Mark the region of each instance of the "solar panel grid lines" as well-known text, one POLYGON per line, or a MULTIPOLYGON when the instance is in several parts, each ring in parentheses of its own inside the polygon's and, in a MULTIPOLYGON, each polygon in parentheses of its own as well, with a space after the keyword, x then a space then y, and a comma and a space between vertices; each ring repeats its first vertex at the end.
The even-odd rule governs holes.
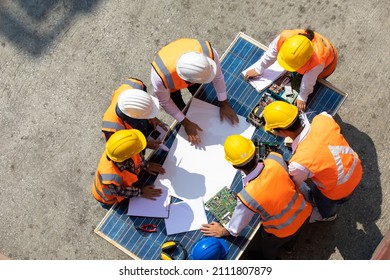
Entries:
MULTIPOLYGON (((173 240, 181 243, 189 253, 193 244, 204 235, 198 230, 166 236, 164 219, 154 218, 130 217, 126 214, 128 205, 126 200, 110 210, 100 223, 95 230, 96 233, 133 258, 151 260, 160 259, 160 248, 164 241, 173 240), (136 230, 134 226, 142 223, 155 223, 158 228, 157 233, 146 234, 136 230)), ((250 84, 245 81, 241 73, 258 60, 267 48, 243 33, 239 33, 226 51, 221 57, 221 65, 225 80, 229 102, 237 114, 246 117, 261 98, 263 92, 258 93, 250 84)), ((316 84, 314 93, 309 97, 307 109, 309 120, 324 110, 334 115, 345 100, 348 95, 337 90, 329 83, 325 81, 316 84)), ((260 216, 255 214, 248 226, 236 237, 231 236, 227 237, 229 252, 227 259, 238 259, 242 254, 259 227, 260 216)), ((279 142, 279 152, 283 153, 283 159, 288 160, 291 156, 291 152, 284 144, 284 138, 275 137, 261 129, 256 129, 251 139, 257 138, 265 142, 279 142)), ((201 86, 195 97, 218 106, 218 101, 212 83, 201 86)), ((237 171, 230 188, 236 194, 243 188, 241 172, 237 171)), ((174 123, 172 130, 168 134, 165 142, 167 146, 171 148, 181 124, 174 123)), ((159 150, 151 154, 149 160, 163 164, 168 152, 159 150)), ((140 176, 143 181, 153 183, 155 178, 145 173, 140 176)), ((206 214, 208 222, 216 220, 208 210, 206 214)), ((173 197, 171 203, 179 202, 181 200, 173 197)), ((183 255, 181 251, 176 257, 181 258, 183 255)))

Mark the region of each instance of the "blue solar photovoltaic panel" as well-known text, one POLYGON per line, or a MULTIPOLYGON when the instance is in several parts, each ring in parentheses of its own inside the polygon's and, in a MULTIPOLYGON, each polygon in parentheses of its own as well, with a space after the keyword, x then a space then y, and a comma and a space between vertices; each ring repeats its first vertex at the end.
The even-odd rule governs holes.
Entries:
MULTIPOLYGON (((166 236, 164 219, 156 218, 130 217, 126 214, 128 203, 126 199, 121 204, 113 206, 95 230, 96 233, 135 259, 155 260, 160 258, 160 247, 166 240, 175 240, 180 242, 189 253, 193 244, 203 236, 199 230, 166 236), (144 233, 136 230, 135 227, 147 223, 156 224, 158 228, 156 233, 144 233)), ((260 99, 263 93, 259 93, 248 83, 243 78, 241 73, 259 59, 265 50, 264 46, 244 34, 239 33, 221 59, 221 64, 224 75, 230 105, 239 115, 247 117, 250 112, 260 99)), ((307 106, 308 117, 310 121, 315 115, 325 111, 334 115, 348 96, 325 82, 319 82, 310 96, 307 106)), ((256 214, 250 223, 241 233, 239 237, 226 237, 229 247, 229 253, 227 259, 235 259, 239 258, 257 229, 260 219, 256 214)), ((281 137, 277 138, 257 128, 252 138, 258 138, 262 141, 279 142, 279 151, 287 161, 291 156, 291 151, 283 145, 283 141, 281 137)), ((218 102, 212 84, 207 84, 198 91, 196 97, 217 106, 218 102)), ((230 187, 236 194, 242 189, 241 174, 237 172, 230 187)), ((163 163, 168 153, 159 149, 149 160, 159 163, 163 163)), ((168 135, 165 142, 169 148, 172 144, 181 125, 176 125, 168 135)), ((140 179, 152 183, 156 178, 142 173, 140 179)), ((177 249, 175 259, 183 258, 183 252, 177 249)), ((207 219, 210 222, 216 219, 207 210, 207 219)), ((181 200, 173 198, 172 203, 181 200)))

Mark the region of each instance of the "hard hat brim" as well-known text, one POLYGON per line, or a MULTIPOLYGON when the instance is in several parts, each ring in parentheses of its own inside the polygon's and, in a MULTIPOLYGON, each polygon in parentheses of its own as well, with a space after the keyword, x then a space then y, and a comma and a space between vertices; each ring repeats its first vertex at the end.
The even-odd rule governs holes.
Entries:
POLYGON ((282 68, 289 72, 295 72, 300 68, 294 68, 285 63, 284 61, 278 53, 277 57, 277 61, 282 68))
POLYGON ((207 59, 211 66, 212 70, 210 73, 210 74, 207 80, 204 82, 202 83, 209 83, 213 81, 216 75, 217 71, 217 66, 215 61, 208 57, 207 58, 207 59))
POLYGON ((152 112, 151 110, 150 114, 145 117, 147 119, 152 119, 156 117, 159 112, 159 102, 157 98, 153 96, 151 96, 153 103, 152 112))

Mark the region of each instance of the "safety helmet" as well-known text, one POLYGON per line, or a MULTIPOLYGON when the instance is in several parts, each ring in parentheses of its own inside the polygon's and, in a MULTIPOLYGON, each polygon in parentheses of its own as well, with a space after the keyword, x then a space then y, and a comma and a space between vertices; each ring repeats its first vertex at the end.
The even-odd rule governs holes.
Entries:
POLYGON ((158 99, 150 95, 146 92, 142 90, 136 89, 129 89, 124 91, 119 95, 118 100, 118 106, 121 112, 128 116, 132 118, 139 119, 150 119, 155 118, 159 111, 159 104, 158 99))
POLYGON ((307 37, 303 35, 293 35, 285 40, 280 49, 277 56, 277 60, 280 65, 286 70, 290 72, 295 72, 300 68, 309 60, 312 55, 313 51, 313 45, 311 41, 307 37))
POLYGON ((264 109, 264 114, 263 116, 265 121, 264 130, 269 131, 273 129, 283 129, 287 128, 294 122, 297 117, 299 112, 297 107, 293 105, 283 101, 275 101, 267 105, 264 109))
POLYGON ((191 83, 210 83, 214 78, 216 74, 217 68, 215 61, 206 56, 202 53, 194 52, 189 52, 180 56, 177 62, 176 67, 176 71, 180 78, 191 83))
POLYGON ((228 253, 228 246, 225 240, 221 238, 211 237, 203 237, 194 244, 191 250, 190 257, 191 260, 221 260, 225 259, 228 253))
POLYGON ((237 134, 238 135, 231 135, 227 137, 224 144, 225 158, 227 161, 233 165, 239 166, 247 163, 254 156, 255 152, 255 147, 253 142, 249 139, 237 134))
POLYGON ((122 162, 130 158, 134 155, 139 153, 145 149, 147 142, 145 137, 139 130, 135 129, 131 129, 127 130, 121 130, 114 133, 109 139, 106 144, 106 151, 107 155, 112 161, 117 162, 122 162))

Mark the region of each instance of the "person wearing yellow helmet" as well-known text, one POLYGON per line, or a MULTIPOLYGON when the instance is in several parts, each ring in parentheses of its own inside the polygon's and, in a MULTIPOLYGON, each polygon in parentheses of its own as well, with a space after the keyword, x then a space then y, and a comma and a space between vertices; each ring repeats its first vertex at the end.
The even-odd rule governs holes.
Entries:
POLYGON ((155 94, 159 100, 161 105, 166 112, 176 120, 182 124, 187 135, 188 141, 197 146, 201 141, 199 133, 203 129, 187 118, 182 111, 186 105, 183 100, 181 90, 186 88, 193 96, 196 92, 201 84, 212 82, 215 89, 220 106, 220 115, 221 121, 226 118, 233 124, 238 123, 239 120, 235 112, 230 105, 228 101, 225 82, 221 69, 219 57, 216 51, 208 41, 200 40, 189 38, 180 38, 169 43, 158 51, 152 63, 151 74, 151 82, 155 94))
MULTIPOLYGON (((167 132, 167 128, 161 120, 156 117, 159 111, 159 103, 157 98, 151 95, 146 92, 146 87, 141 80, 134 78, 128 78, 120 87, 113 92, 110 104, 103 116, 102 127, 102 131, 106 140, 107 141, 115 131, 126 129, 138 129, 147 137, 155 129, 159 126, 167 132)), ((162 142, 148 138, 146 147, 152 149, 157 149, 162 142)))
POLYGON ((254 68, 247 71, 245 78, 249 79, 260 75, 277 60, 280 65, 286 70, 290 72, 296 72, 302 76, 299 94, 295 102, 301 112, 305 110, 308 97, 313 91, 315 85, 318 78, 324 79, 331 75, 337 66, 338 56, 337 50, 330 42, 330 41, 320 34, 310 29, 304 30, 300 29, 294 30, 285 30, 272 41, 267 51, 262 56, 254 68))
POLYGON ((251 140, 239 135, 232 135, 227 137, 224 144, 225 158, 231 165, 246 175, 243 179, 244 188, 237 194, 237 205, 230 221, 224 226, 216 222, 212 222, 209 224, 203 224, 200 230, 206 236, 220 237, 229 235, 238 236, 241 231, 248 225, 255 213, 259 214, 262 224, 255 240, 260 245, 254 249, 254 259, 275 259, 278 253, 279 249, 290 247, 296 237, 308 221, 312 210, 312 206, 296 188, 287 171, 287 165, 280 154, 272 151, 263 162, 259 163, 256 157, 255 145, 251 140))
POLYGON ((271 131, 278 136, 283 137, 289 137, 293 139, 292 146, 292 156, 289 162, 289 173, 296 185, 305 195, 308 200, 313 202, 316 206, 313 210, 310 222, 323 221, 332 221, 337 218, 336 206, 347 201, 352 195, 355 189, 358 185, 362 176, 362 166, 358 155, 349 145, 341 133, 339 125, 335 121, 332 116, 325 112, 314 117, 311 124, 304 113, 299 114, 298 109, 294 105, 281 101, 274 101, 264 108, 265 131, 271 131))
POLYGON ((138 129, 129 129, 127 130, 120 130, 114 133, 109 139, 106 144, 105 150, 102 155, 98 166, 92 186, 92 193, 95 199, 105 206, 113 205, 116 202, 121 202, 124 198, 128 198, 136 196, 141 196, 152 200, 161 195, 161 190, 156 188, 152 185, 143 185, 138 180, 138 175, 142 169, 151 174, 156 175, 160 173, 165 174, 164 168, 159 164, 145 161, 141 152, 146 146, 146 138, 138 129))

